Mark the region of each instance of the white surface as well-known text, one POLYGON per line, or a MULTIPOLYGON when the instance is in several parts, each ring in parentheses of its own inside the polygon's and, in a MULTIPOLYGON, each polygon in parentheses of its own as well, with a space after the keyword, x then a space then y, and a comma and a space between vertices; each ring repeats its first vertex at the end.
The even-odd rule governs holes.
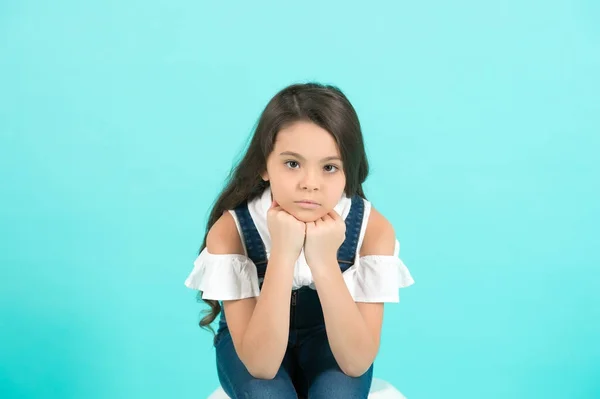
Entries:
MULTIPOLYGON (((384 380, 373 378, 373 379, 368 399, 407 399, 404 395, 390 384, 384 380)), ((228 395, 220 387, 212 393, 207 399, 230 399, 228 395)))

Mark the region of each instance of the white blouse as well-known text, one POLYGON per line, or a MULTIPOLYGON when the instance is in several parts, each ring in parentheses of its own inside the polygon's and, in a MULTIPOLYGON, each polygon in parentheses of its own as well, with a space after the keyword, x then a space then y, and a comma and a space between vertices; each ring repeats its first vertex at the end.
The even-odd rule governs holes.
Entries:
MULTIPOLYGON (((399 289, 412 285, 414 281, 409 271, 399 257, 400 244, 396 239, 394 255, 369 255, 360 257, 360 251, 371 209, 371 202, 364 200, 364 215, 355 258, 355 263, 343 272, 343 278, 349 291, 355 302, 399 302, 399 289)), ((234 300, 258 296, 260 292, 256 266, 247 256, 244 240, 242 241, 246 255, 232 254, 212 254, 205 248, 195 260, 193 269, 184 284, 189 288, 202 291, 202 298, 213 300, 234 300)), ((271 241, 267 224, 267 212, 272 202, 271 191, 268 187, 262 195, 248 203, 249 212, 264 243, 268 259, 271 251, 271 241)), ((305 286, 316 289, 302 248, 300 255, 295 264, 292 290, 305 286)), ((351 200, 344 195, 334 209, 345 220, 350 210, 351 200)), ((241 227, 234 211, 230 210, 241 238, 242 236, 241 227)))

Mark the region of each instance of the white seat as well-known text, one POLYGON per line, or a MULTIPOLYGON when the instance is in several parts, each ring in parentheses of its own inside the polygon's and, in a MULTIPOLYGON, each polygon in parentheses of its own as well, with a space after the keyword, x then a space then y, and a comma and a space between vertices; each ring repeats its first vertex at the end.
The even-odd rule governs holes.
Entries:
MULTIPOLYGON (((369 392, 368 399, 407 399, 404 395, 390 384, 384 380, 373 378, 371 388, 369 392)), ((212 393, 207 399, 230 399, 228 395, 220 387, 212 393)))

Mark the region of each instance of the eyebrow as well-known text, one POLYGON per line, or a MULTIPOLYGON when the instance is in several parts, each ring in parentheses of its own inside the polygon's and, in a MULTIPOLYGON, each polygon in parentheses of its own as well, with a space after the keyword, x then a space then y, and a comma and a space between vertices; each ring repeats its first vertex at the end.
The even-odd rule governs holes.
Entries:
MULTIPOLYGON (((290 156, 294 156, 302 160, 306 159, 301 155, 295 152, 288 151, 284 151, 279 154, 281 156, 286 156, 284 155, 290 156)), ((341 158, 337 156, 330 156, 322 159, 321 158, 321 162, 324 162, 334 160, 339 160, 341 163, 341 158)))

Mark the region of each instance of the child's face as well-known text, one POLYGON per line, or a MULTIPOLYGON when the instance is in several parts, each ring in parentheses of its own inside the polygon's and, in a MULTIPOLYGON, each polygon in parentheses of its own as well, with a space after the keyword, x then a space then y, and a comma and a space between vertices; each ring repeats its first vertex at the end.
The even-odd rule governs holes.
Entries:
POLYGON ((283 209, 301 221, 306 222, 315 221, 329 212, 337 205, 344 191, 346 180, 339 150, 333 137, 325 130, 313 123, 302 121, 293 124, 279 131, 276 137, 274 148, 267 160, 267 170, 262 176, 264 180, 269 180, 273 197, 283 209), (313 205, 300 203, 304 200, 313 201, 313 205))

